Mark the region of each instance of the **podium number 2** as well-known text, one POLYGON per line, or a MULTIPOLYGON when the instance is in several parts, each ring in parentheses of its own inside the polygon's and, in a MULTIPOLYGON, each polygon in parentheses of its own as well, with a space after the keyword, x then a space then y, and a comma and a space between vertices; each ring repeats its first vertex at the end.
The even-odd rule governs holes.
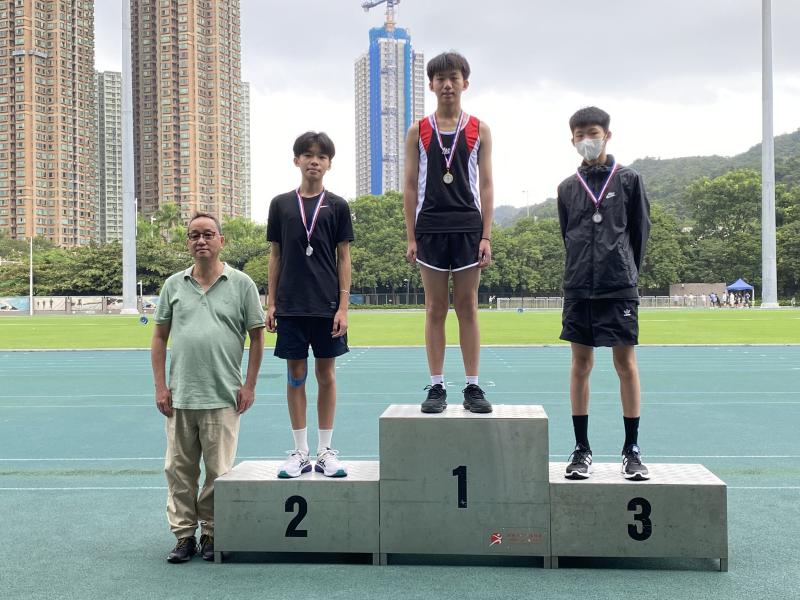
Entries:
POLYGON ((649 538, 652 533, 652 523, 650 519, 652 508, 650 503, 644 498, 638 497, 630 500, 627 506, 628 511, 638 511, 633 516, 634 521, 639 522, 636 524, 628 524, 628 533, 631 538, 637 541, 643 541, 649 538))
POLYGON ((453 476, 457 477, 458 508, 467 508, 467 467, 462 465, 452 471, 453 476))
POLYGON ((285 503, 285 512, 294 512, 297 505, 297 513, 290 522, 286 530, 285 537, 308 537, 308 533, 306 529, 298 530, 297 527, 306 515, 308 508, 306 499, 299 495, 295 495, 288 498, 285 503))

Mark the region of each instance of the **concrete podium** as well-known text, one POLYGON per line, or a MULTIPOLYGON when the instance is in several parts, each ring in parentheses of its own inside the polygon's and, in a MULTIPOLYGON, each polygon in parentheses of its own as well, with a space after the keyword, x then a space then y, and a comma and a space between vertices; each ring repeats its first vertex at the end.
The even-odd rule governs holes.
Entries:
POLYGON ((728 550, 727 527, 727 485, 701 465, 648 463, 651 479, 644 481, 626 481, 620 473, 620 463, 595 463, 591 479, 580 481, 569 480, 564 477, 564 463, 550 463, 551 516, 551 535, 553 566, 557 566, 559 556, 590 557, 630 557, 705 558, 720 559, 720 570, 727 571, 728 550))
POLYGON ((496 555, 541 556, 548 567, 550 552, 550 514, 547 415, 541 406, 519 405, 495 405, 492 414, 472 414, 457 404, 451 404, 442 414, 422 414, 418 405, 391 405, 379 419, 381 470, 380 493, 380 550, 381 554, 496 555))
POLYGON ((373 555, 373 562, 378 562, 379 542, 379 465, 377 461, 345 461, 349 475, 344 478, 328 478, 319 473, 312 472, 293 479, 279 479, 276 475, 282 461, 247 461, 236 465, 230 472, 215 480, 215 561, 221 562, 223 552, 296 552, 367 553, 373 555))

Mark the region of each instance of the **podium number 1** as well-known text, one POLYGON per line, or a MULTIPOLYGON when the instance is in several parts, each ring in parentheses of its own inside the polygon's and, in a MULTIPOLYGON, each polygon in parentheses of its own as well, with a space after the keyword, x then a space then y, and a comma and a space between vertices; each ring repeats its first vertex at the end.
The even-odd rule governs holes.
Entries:
POLYGON ((286 530, 285 537, 308 537, 308 533, 306 529, 298 530, 297 527, 306 515, 308 508, 306 499, 298 495, 288 497, 285 503, 285 512, 294 512, 297 505, 297 513, 290 522, 286 530))
POLYGON ((467 508, 467 467, 462 465, 452 471, 452 475, 458 478, 457 483, 458 502, 457 504, 458 508, 467 508))
POLYGON ((627 506, 629 511, 640 511, 634 513, 633 518, 639 524, 628 524, 628 533, 631 538, 637 541, 643 541, 648 539, 652 534, 652 522, 649 518, 652 510, 651 504, 644 498, 638 497, 630 500, 627 506))

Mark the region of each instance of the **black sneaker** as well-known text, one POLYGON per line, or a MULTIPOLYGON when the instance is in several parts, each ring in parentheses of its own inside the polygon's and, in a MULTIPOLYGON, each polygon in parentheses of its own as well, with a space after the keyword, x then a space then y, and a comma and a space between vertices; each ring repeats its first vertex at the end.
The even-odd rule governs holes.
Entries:
POLYGON ((626 479, 639 481, 649 479, 649 472, 646 466, 641 463, 640 448, 635 444, 631 444, 623 449, 622 454, 623 459, 621 472, 626 479))
POLYGON ((212 535, 204 534, 200 536, 199 551, 203 560, 208 561, 214 561, 214 539, 212 535))
POLYGON ((447 393, 442 384, 427 385, 424 389, 428 391, 427 398, 421 405, 421 411, 424 413, 441 413, 447 406, 446 398, 447 393))
POLYGON ((194 536, 179 538, 177 544, 169 554, 167 558, 168 562, 175 564, 189 561, 197 552, 197 542, 194 536))
POLYGON ((581 444, 577 444, 574 450, 570 456, 570 463, 566 466, 565 478, 576 480, 588 479, 592 471, 592 450, 581 444))
POLYGON ((473 413, 488 413, 492 412, 492 406, 486 398, 482 389, 476 384, 468 384, 462 391, 464 395, 463 407, 473 413))

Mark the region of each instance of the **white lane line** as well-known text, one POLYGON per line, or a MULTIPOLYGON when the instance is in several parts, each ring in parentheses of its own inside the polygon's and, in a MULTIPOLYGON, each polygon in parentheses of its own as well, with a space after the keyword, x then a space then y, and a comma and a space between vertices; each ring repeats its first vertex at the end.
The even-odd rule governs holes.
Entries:
MULTIPOLYGON (((722 406, 750 406, 783 405, 789 406, 800 405, 800 400, 796 401, 780 401, 702 402, 657 402, 651 401, 643 403, 648 407, 661 406, 699 406, 711 408, 722 406)), ((122 405, 0 405, 0 410, 5 409, 105 409, 128 408, 154 408, 154 404, 145 404, 137 405, 126 404, 122 405)), ((336 405, 342 408, 370 406, 377 407, 383 406, 380 402, 350 402, 339 399, 336 405)), ((277 403, 257 402, 251 410, 267 407, 285 407, 285 403, 277 403)), ((609 401, 594 401, 592 405, 615 405, 619 402, 609 401)), ((539 400, 539 404, 548 405, 560 405, 561 401, 554 400, 544 401, 539 400)), ((412 394, 398 394, 403 396, 416 397, 412 394)))
POLYGON ((144 486, 94 486, 90 487, 0 487, 0 492, 5 491, 108 491, 106 490, 123 491, 156 490, 162 491, 166 491, 168 487, 144 486))
MULTIPOLYGON (((155 491, 167 491, 168 487, 148 486, 77 486, 75 487, 0 487, 0 492, 6 492, 15 491, 28 492, 57 491, 61 492, 70 491, 155 491)), ((800 486, 727 486, 727 490, 748 490, 777 491, 800 490, 800 486)))
MULTIPOLYGON (((0 458, 0 462, 113 462, 136 461, 164 461, 164 456, 158 457, 72 457, 60 458, 56 457, 38 458, 0 458)), ((652 459, 757 459, 800 459, 800 455, 793 455, 789 454, 783 455, 654 455, 648 454, 645 458, 652 459)), ((236 460, 284 460, 285 455, 278 456, 237 456, 236 460)), ((379 455, 347 455, 344 460, 377 460, 379 455)), ((568 458, 563 454, 550 455, 549 458, 557 461, 562 458, 565 463, 568 458)), ((620 458, 617 454, 608 455, 594 454, 594 458, 620 458)))
MULTIPOLYGON (((749 397, 758 396, 780 396, 787 395, 800 397, 800 391, 726 391, 722 390, 710 391, 644 391, 644 397, 679 395, 677 396, 694 396, 699 395, 704 397, 717 395, 726 396, 745 396, 749 397)), ((79 394, 59 395, 41 394, 39 395, 0 395, 0 399, 16 399, 14 400, 45 398, 60 398, 64 399, 85 398, 153 398, 153 394, 79 394)), ((339 396, 399 396, 416 394, 418 390, 410 390, 406 392, 393 392, 381 391, 359 392, 343 391, 339 389, 339 396)), ((497 392, 506 395, 568 395, 569 391, 515 391, 505 390, 497 392)), ((618 395, 620 391, 614 390, 608 391, 591 391, 592 395, 618 395)), ((256 397, 285 397, 285 393, 259 393, 256 397)))

